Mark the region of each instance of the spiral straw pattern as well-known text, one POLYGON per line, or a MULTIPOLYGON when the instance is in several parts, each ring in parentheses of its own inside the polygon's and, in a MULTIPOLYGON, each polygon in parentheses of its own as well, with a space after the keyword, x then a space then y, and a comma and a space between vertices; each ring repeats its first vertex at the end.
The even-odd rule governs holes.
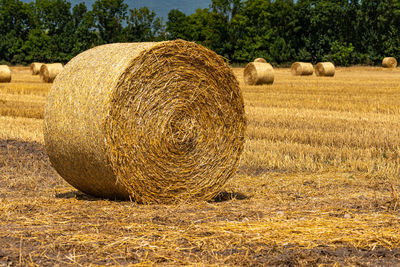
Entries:
POLYGON ((224 184, 235 172, 243 150, 246 125, 243 100, 237 81, 227 64, 217 54, 195 43, 178 40, 169 42, 151 43, 112 44, 94 48, 79 55, 70 62, 56 80, 51 90, 45 116, 45 135, 46 147, 52 164, 64 179, 77 188, 92 195, 111 198, 130 199, 142 203, 167 203, 195 198, 208 200, 216 195, 224 184), (95 61, 88 64, 90 58, 95 61))

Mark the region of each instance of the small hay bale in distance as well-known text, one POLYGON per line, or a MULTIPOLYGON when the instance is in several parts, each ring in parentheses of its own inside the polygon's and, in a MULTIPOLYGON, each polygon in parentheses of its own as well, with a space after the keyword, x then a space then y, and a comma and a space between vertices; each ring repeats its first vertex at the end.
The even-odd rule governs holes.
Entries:
POLYGON ((60 72, 63 70, 63 65, 60 63, 54 63, 52 64, 43 64, 40 69, 40 76, 43 82, 50 83, 52 83, 60 72))
POLYGON ((272 84, 274 81, 274 71, 272 66, 268 63, 255 62, 251 62, 246 65, 246 66, 244 70, 244 80, 246 85, 253 85, 272 84))
POLYGON ((291 73, 294 75, 299 76, 303 76, 312 75, 314 71, 313 65, 311 63, 301 62, 296 62, 292 64, 291 69, 291 73))
POLYGON ((45 63, 34 62, 30 64, 30 68, 32 75, 38 75, 40 74, 40 70, 41 66, 45 63))
POLYGON ((397 62, 396 58, 392 57, 385 57, 382 62, 382 67, 387 68, 396 68, 397 66, 397 62))
POLYGON ((316 76, 318 76, 333 77, 335 74, 335 67, 333 63, 329 62, 320 62, 316 64, 315 68, 315 72, 316 76))
POLYGON ((263 58, 256 58, 253 62, 267 63, 267 61, 263 58))
POLYGON ((7 83, 11 82, 11 72, 10 68, 6 65, 0 65, 0 82, 3 83, 7 83))
POLYGON ((49 93, 44 120, 44 135, 46 149, 52 165, 65 180, 78 189, 90 195, 114 199, 129 199, 142 203, 173 203, 177 201, 193 199, 210 200, 219 192, 224 184, 235 172, 243 150, 246 125, 243 97, 236 79, 230 68, 220 56, 198 44, 180 40, 155 43, 120 43, 103 45, 83 52, 70 61, 54 82, 49 93))

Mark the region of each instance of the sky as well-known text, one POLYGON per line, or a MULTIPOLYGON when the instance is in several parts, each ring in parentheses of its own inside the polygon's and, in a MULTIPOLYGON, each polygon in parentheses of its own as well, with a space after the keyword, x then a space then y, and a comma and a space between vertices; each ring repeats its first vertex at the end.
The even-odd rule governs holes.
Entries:
POLYGON ((153 0, 142 0, 132 1, 126 0, 125 2, 131 6, 131 3, 133 3, 133 7, 139 7, 146 6, 155 11, 158 16, 162 16, 166 22, 168 13, 171 9, 178 9, 188 15, 194 13, 196 9, 201 8, 206 8, 210 6, 211 0, 153 0))
MULTIPOLYGON (((168 16, 168 12, 172 9, 177 9, 183 12, 188 15, 194 13, 196 9, 201 8, 208 8, 212 0, 125 0, 125 3, 128 4, 131 9, 135 8, 139 8, 145 6, 154 11, 158 17, 163 17, 163 22, 167 21, 168 16)), ((90 0, 86 1, 80 0, 67 0, 74 6, 84 1, 89 10, 95 1, 96 0, 90 0)), ((34 2, 31 0, 21 0, 27 2, 34 2)))

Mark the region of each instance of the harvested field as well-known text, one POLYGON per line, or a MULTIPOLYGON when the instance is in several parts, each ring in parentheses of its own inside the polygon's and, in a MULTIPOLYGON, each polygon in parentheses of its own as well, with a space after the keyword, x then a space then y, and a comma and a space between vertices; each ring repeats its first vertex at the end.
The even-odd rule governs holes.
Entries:
POLYGON ((29 68, 13 68, 13 81, 0 87, 0 266, 36 265, 51 266, 154 264, 161 265, 281 265, 302 266, 335 265, 393 266, 400 264, 400 108, 400 70, 365 67, 336 68, 335 78, 321 79, 315 76, 292 76, 289 69, 275 69, 275 81, 273 85, 259 86, 244 86, 243 68, 234 69, 243 91, 248 127, 245 148, 237 174, 225 187, 223 192, 210 202, 182 203, 178 205, 141 205, 127 201, 112 201, 95 198, 82 194, 66 183, 51 167, 44 149, 42 114, 50 84, 40 83, 39 76, 31 76, 29 68))

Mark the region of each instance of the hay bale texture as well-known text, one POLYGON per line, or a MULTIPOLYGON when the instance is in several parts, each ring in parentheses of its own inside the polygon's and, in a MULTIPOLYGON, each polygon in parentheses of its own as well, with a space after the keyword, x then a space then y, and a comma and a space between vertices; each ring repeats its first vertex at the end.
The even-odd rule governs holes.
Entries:
POLYGON ((291 72, 292 74, 297 76, 304 75, 312 75, 314 71, 313 65, 311 63, 301 62, 296 62, 292 64, 291 68, 291 72))
POLYGON ((32 75, 38 75, 40 74, 40 70, 41 66, 45 63, 34 62, 30 64, 30 68, 32 75))
POLYGON ((91 195, 108 198, 129 199, 142 203, 168 203, 191 198, 210 199, 216 195, 224 184, 235 172, 243 149, 246 124, 243 99, 237 80, 227 64, 217 54, 195 43, 178 40, 156 43, 121 43, 104 45, 85 51, 71 60, 57 78, 50 90, 44 118, 44 132, 46 149, 53 166, 64 179, 78 189, 91 195))
POLYGON ((254 62, 267 63, 267 61, 263 58, 256 58, 254 61, 254 62))
POLYGON ((274 81, 274 71, 272 66, 268 63, 255 62, 251 62, 246 65, 246 66, 244 70, 244 80, 246 85, 253 85, 272 84, 274 81))
POLYGON ((397 62, 396 58, 392 57, 385 57, 382 62, 382 67, 387 68, 396 68, 397 66, 397 62))
POLYGON ((320 76, 333 77, 335 74, 335 67, 333 63, 329 62, 320 62, 316 64, 315 71, 316 76, 320 76))
POLYGON ((52 64, 43 64, 40 69, 40 76, 43 82, 50 83, 52 83, 60 72, 63 70, 63 65, 60 63, 54 63, 52 64))
POLYGON ((8 83, 11 82, 11 72, 10 68, 6 65, 0 65, 0 82, 4 83, 8 83))

